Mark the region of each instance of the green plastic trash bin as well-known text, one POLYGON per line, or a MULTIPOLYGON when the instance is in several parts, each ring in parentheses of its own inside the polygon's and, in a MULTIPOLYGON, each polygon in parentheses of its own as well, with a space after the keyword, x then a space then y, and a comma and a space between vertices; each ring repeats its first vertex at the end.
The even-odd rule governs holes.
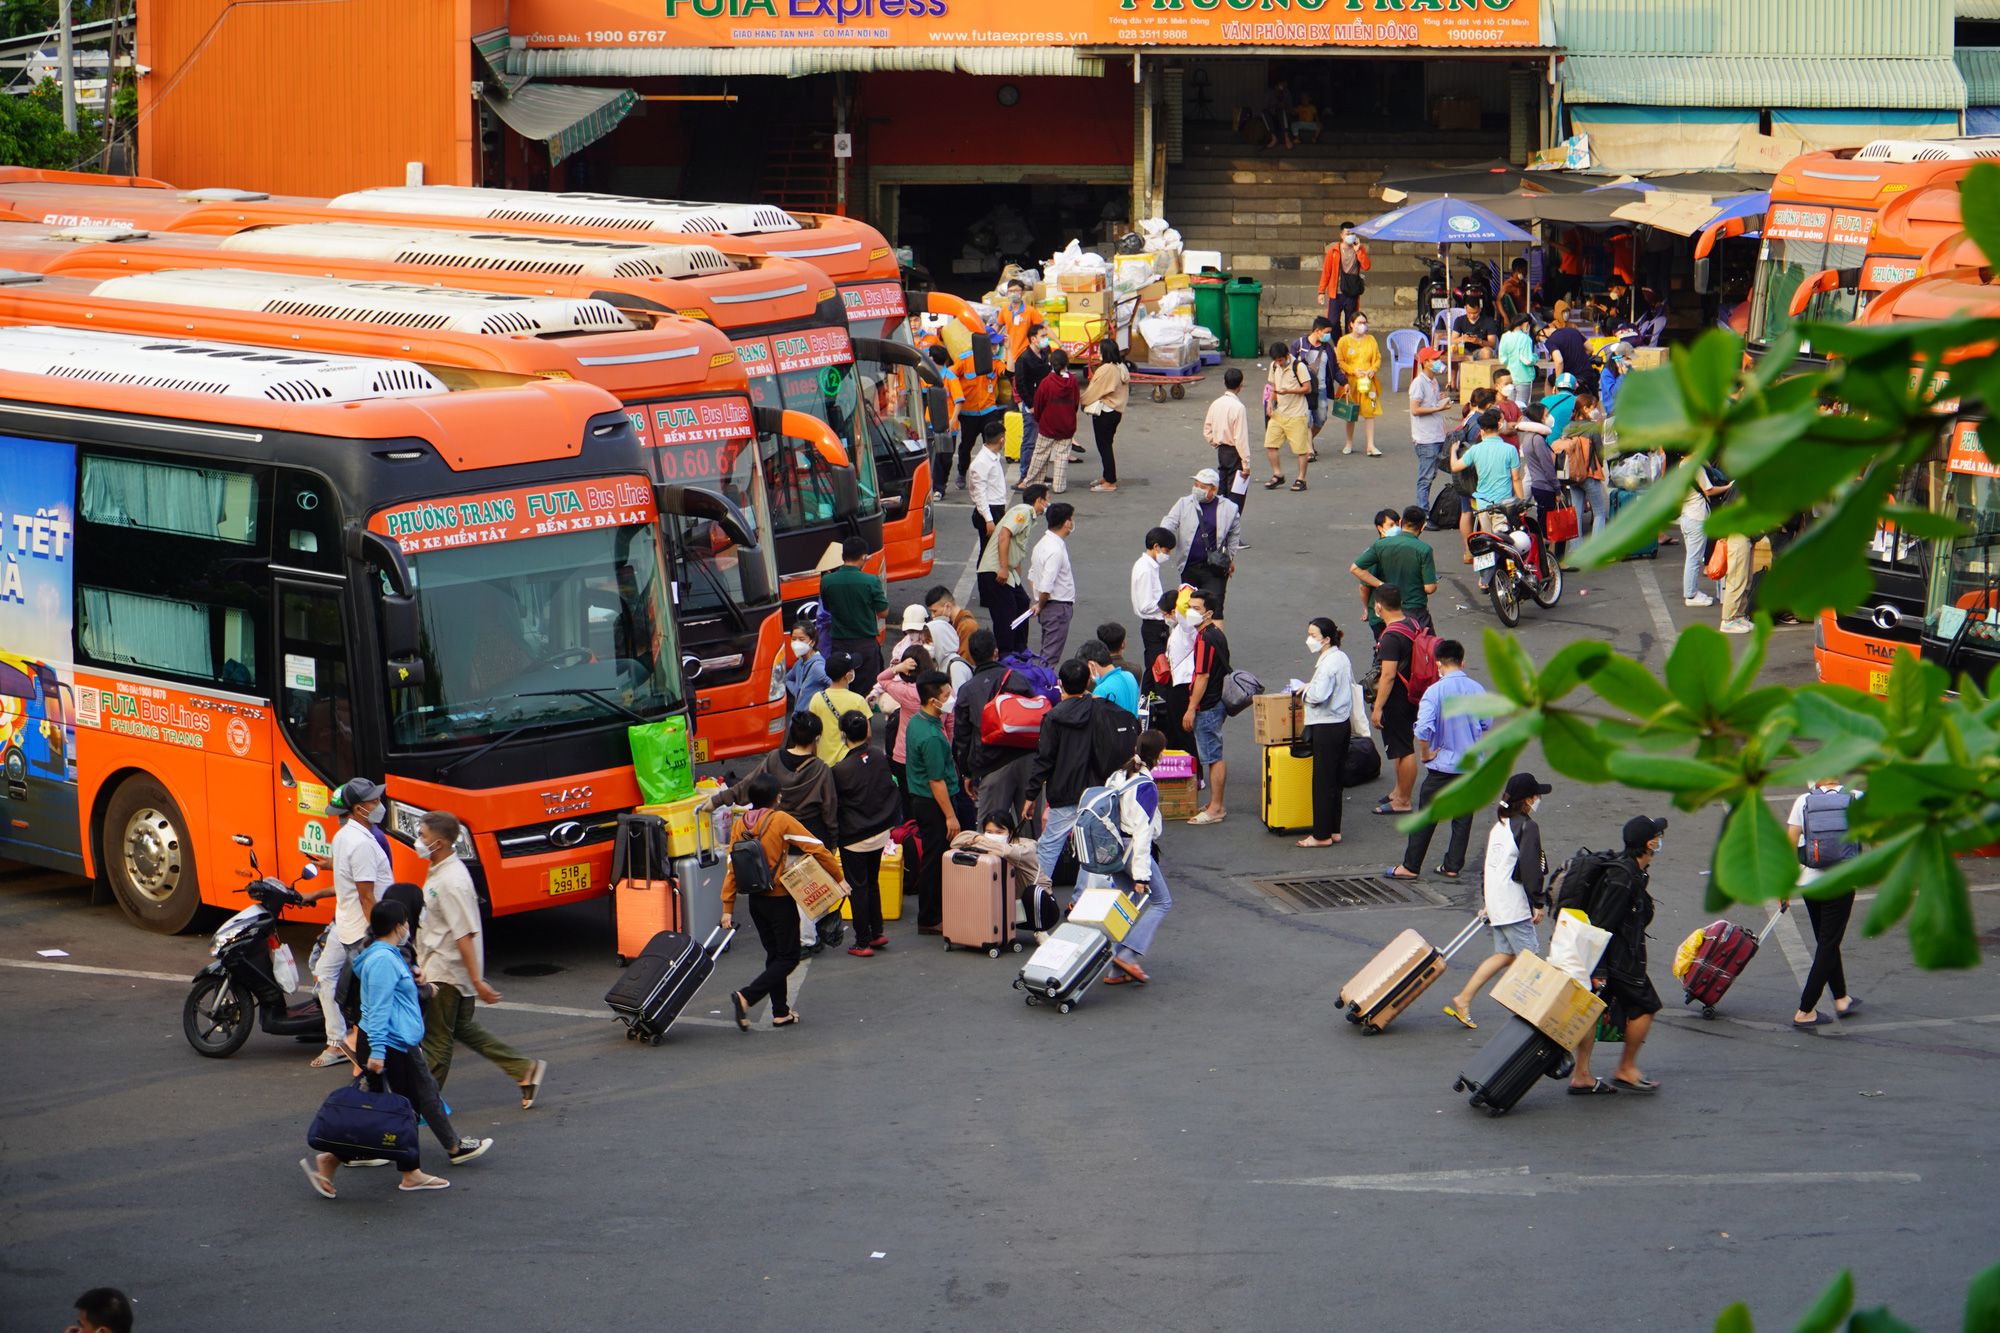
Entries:
POLYGON ((1238 358, 1255 358, 1263 354, 1258 338, 1259 308, 1262 286, 1260 281, 1242 277, 1233 277, 1227 287, 1229 348, 1231 356, 1238 358))
POLYGON ((1195 300, 1196 323, 1213 333, 1222 347, 1227 345, 1225 318, 1225 288, 1230 276, 1226 273, 1205 273, 1189 277, 1189 281, 1195 300))

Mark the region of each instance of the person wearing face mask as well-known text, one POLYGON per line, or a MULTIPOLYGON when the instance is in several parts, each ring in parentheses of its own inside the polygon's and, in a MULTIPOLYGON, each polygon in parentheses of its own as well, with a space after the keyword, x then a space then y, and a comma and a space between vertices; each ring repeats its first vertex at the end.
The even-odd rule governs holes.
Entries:
POLYGON ((1384 508, 1374 516, 1378 537, 1349 568, 1357 579, 1367 621, 1378 640, 1387 623, 1377 614, 1373 601, 1373 589, 1387 583, 1397 586, 1401 594, 1400 608, 1404 615, 1426 629, 1433 628, 1427 599, 1438 587, 1434 551, 1420 536, 1427 515, 1425 510, 1412 505, 1399 515, 1394 509, 1384 508))
POLYGON ((1242 372, 1238 367, 1227 367, 1223 373, 1224 392, 1211 402, 1204 419, 1203 432, 1205 441, 1216 450, 1216 467, 1221 492, 1241 509, 1247 497, 1248 487, 1245 459, 1248 448, 1247 412, 1241 400, 1242 372))
MULTIPOLYGON (((1006 338, 1007 361, 1010 366, 1016 361, 1042 320, 1041 310, 1029 302, 1025 283, 1019 278, 1008 279, 1005 289, 1006 302, 1001 311, 1001 321, 1006 338)), ((1015 395, 1019 397, 1018 381, 1015 395)))
POLYGON ((1537 928, 1547 906, 1544 884, 1548 869, 1538 827, 1531 816, 1541 797, 1553 790, 1530 773, 1516 773, 1509 777, 1487 848, 1484 869, 1484 908, 1492 934, 1494 952, 1477 966, 1445 1012, 1469 1029, 1478 1027, 1471 1019, 1471 1000, 1487 983, 1512 964, 1517 955, 1539 951, 1537 928))
POLYGON ((1213 824, 1225 819, 1224 790, 1226 773, 1221 729, 1225 714, 1222 698, 1224 684, 1231 670, 1228 640, 1215 620, 1210 595, 1198 590, 1190 596, 1183 622, 1195 632, 1188 699, 1181 721, 1183 731, 1193 732, 1197 760, 1207 768, 1208 805, 1187 822, 1191 824, 1213 824))
MULTIPOLYGON (((1375 422, 1382 414, 1379 380, 1381 353, 1379 345, 1369 330, 1366 316, 1356 315, 1348 332, 1335 343, 1335 358, 1348 383, 1341 397, 1355 405, 1358 420, 1365 423, 1365 453, 1371 457, 1383 457, 1375 442, 1375 422)), ((1357 419, 1345 421, 1344 454, 1352 454, 1357 419)))
POLYGON ((1211 604, 1220 615, 1227 584, 1234 571, 1236 553, 1240 548, 1240 509, 1229 499, 1220 495, 1220 476, 1214 468, 1203 468, 1193 475, 1194 487, 1179 499, 1161 521, 1160 527, 1174 535, 1177 548, 1185 551, 1180 581, 1212 594, 1211 604))
POLYGON ((1312 677, 1301 692, 1304 703, 1303 725, 1312 749, 1313 826, 1310 834, 1295 845, 1308 848, 1330 846, 1341 841, 1342 790, 1344 769, 1349 749, 1353 700, 1352 664, 1340 647, 1341 633, 1333 620, 1321 616, 1309 622, 1304 645, 1315 663, 1312 677))
POLYGON ((1035 323, 1028 328, 1024 344, 1014 356, 1013 377, 1015 403, 1023 418, 1023 434, 1017 479, 1025 481, 1039 436, 1039 428, 1033 410, 1037 391, 1041 382, 1051 371, 1049 356, 1053 346, 1053 339, 1046 325, 1035 323))
POLYGON ((1454 404, 1439 384, 1443 355, 1433 348, 1426 347, 1418 351, 1408 399, 1411 437, 1417 464, 1415 503, 1429 509, 1432 502, 1431 490, 1447 435, 1447 414, 1454 404))
POLYGON ((1589 1034, 1579 1044, 1570 1083, 1572 1095, 1618 1092, 1650 1094, 1658 1091, 1659 1082, 1647 1080, 1635 1061, 1662 1003, 1647 974, 1646 931, 1653 918, 1655 905, 1648 891, 1650 867, 1663 843, 1668 820, 1636 815, 1622 829, 1623 852, 1598 874, 1586 908, 1592 924, 1611 933, 1612 937, 1592 974, 1592 985, 1607 1003, 1606 1019, 1615 1024, 1622 1019, 1624 1034, 1623 1054, 1608 1083, 1594 1077, 1589 1067, 1595 1037, 1589 1034))
POLYGON ((455 1044, 461 1043, 500 1067, 520 1086, 523 1110, 533 1107, 548 1068, 544 1060, 529 1060, 475 1019, 475 1000, 496 1004, 503 997, 485 981, 479 906, 473 882, 455 847, 463 829, 459 820, 447 811, 431 811, 422 815, 413 850, 430 864, 422 891, 422 911, 417 932, 417 975, 432 992, 424 1001, 425 1032, 422 1045, 425 1062, 440 1089, 449 1076, 455 1044))
MULTIPOLYGON (((333 995, 344 965, 366 945, 371 911, 394 879, 389 856, 375 835, 374 827, 385 815, 382 785, 360 777, 352 778, 329 798, 328 807, 343 817, 330 846, 335 914, 315 951, 312 966, 316 992, 321 1003, 327 1046, 310 1064, 315 1068, 329 1068, 349 1062, 341 1047, 349 1026, 333 995)), ((313 902, 327 895, 324 890, 307 898, 313 902)))
MULTIPOLYGON (((472 1161, 492 1147, 492 1139, 462 1139, 453 1128, 437 1086, 422 1055, 425 1025, 415 979, 400 950, 412 933, 407 913, 399 902, 377 902, 369 916, 368 943, 353 965, 361 993, 362 1014, 359 1026, 368 1044, 367 1072, 373 1089, 391 1091, 409 1100, 456 1165, 472 1161)), ((448 1180, 421 1172, 418 1141, 413 1140, 390 1157, 403 1174, 399 1189, 408 1192, 449 1188, 448 1180)), ((314 1158, 303 1158, 300 1163, 315 1191, 327 1199, 336 1197, 332 1179, 343 1159, 323 1151, 314 1158)))
POLYGON ((1166 648, 1169 635, 1168 612, 1163 605, 1165 594, 1161 572, 1178 543, 1174 532, 1164 527, 1156 527, 1149 530, 1144 538, 1146 550, 1135 561, 1130 574, 1130 599, 1134 614, 1140 618, 1141 638, 1140 674, 1142 681, 1150 681, 1153 663, 1166 648))
POLYGON ((809 711, 812 698, 830 685, 825 662, 817 647, 817 625, 810 613, 802 613, 795 624, 791 636, 791 647, 795 660, 785 676, 786 689, 792 701, 792 713, 809 711))

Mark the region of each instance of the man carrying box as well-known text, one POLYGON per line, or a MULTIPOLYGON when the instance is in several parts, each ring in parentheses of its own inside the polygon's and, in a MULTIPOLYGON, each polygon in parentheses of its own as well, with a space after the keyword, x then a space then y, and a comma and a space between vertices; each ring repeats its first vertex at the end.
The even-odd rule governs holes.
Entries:
POLYGON ((1592 924, 1612 935, 1593 973, 1592 984, 1607 1003, 1607 1015, 1614 1025, 1622 1019, 1625 1035, 1623 1055, 1608 1084, 1592 1076, 1588 1059, 1595 1040, 1587 1036, 1578 1047, 1570 1084, 1572 1094, 1623 1092, 1653 1094, 1660 1083, 1646 1079, 1635 1061, 1662 1003, 1646 972, 1646 929, 1653 919, 1654 905, 1648 891, 1649 867, 1661 844, 1669 821, 1638 815, 1624 824, 1623 853, 1600 871, 1587 908, 1592 924))

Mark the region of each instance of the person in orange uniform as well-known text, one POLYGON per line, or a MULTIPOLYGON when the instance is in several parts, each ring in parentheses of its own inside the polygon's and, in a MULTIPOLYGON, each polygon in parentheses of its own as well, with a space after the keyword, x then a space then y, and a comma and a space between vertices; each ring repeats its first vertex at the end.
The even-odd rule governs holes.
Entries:
POLYGON ((919 345, 938 368, 946 394, 948 411, 948 431, 941 443, 942 449, 933 459, 933 495, 941 500, 945 495, 945 482, 955 449, 954 440, 960 432, 961 409, 966 396, 964 384, 953 364, 951 354, 937 333, 927 333, 919 345))
POLYGON ((1001 318, 1006 338, 1006 369, 1011 372, 1013 363, 1027 343, 1029 331, 1035 324, 1043 322, 1042 312, 1027 300, 1027 286, 1018 278, 1009 280, 1006 285, 1006 303, 1001 310, 1001 318))
MULTIPOLYGON (((983 375, 978 373, 972 349, 974 343, 968 343, 967 350, 955 359, 955 366, 964 389, 964 398, 961 404, 961 427, 957 452, 956 487, 965 491, 972 451, 982 437, 987 419, 998 419, 998 376, 1000 368, 996 358, 989 362, 989 372, 983 375)), ((990 339, 990 335, 984 326, 971 331, 974 342, 990 339)))
POLYGON ((1329 246, 1324 256, 1317 295, 1327 304, 1327 317, 1333 322, 1335 338, 1345 335, 1359 310, 1359 301, 1366 284, 1363 276, 1371 267, 1371 260, 1365 244, 1355 231, 1354 222, 1342 222, 1340 240, 1329 246))

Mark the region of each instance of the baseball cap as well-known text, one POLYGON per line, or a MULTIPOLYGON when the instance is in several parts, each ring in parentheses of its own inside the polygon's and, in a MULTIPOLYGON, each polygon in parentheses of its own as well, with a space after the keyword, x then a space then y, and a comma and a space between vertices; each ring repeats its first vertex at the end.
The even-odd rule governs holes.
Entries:
POLYGON ((1574 389, 1578 387, 1578 381, 1573 374, 1565 372, 1559 375, 1555 382, 1555 387, 1561 389, 1574 389))
POLYGON ((1664 833, 1668 827, 1668 820, 1642 816, 1637 816, 1627 821, 1623 828, 1623 839, 1626 850, 1635 852, 1642 849, 1654 838, 1664 833))
POLYGON ((907 607, 903 616, 902 627, 904 631, 909 632, 920 630, 924 628, 928 622, 928 615, 926 610, 923 606, 913 604, 907 607))
POLYGON ((1218 470, 1211 468, 1204 468, 1193 474, 1192 479, 1200 484, 1219 487, 1220 481, 1218 470))
POLYGON ((1614 357, 1619 359, 1628 361, 1632 359, 1634 349, 1630 343, 1621 340, 1611 344, 1605 348, 1604 355, 1608 358, 1614 357))
POLYGON ((1551 785, 1542 783, 1533 773, 1522 772, 1513 774, 1508 780, 1505 789, 1505 799, 1511 805, 1532 796, 1549 794, 1553 789, 1551 785))
POLYGON ((1417 352, 1415 359, 1416 363, 1420 365, 1425 363, 1442 359, 1442 353, 1435 348, 1429 347, 1424 347, 1417 352))
POLYGON ((356 805, 380 799, 384 791, 383 785, 357 776, 344 784, 329 799, 329 804, 340 809, 351 809, 356 805))
POLYGON ((837 650, 828 655, 825 661, 825 669, 830 680, 838 680, 856 669, 852 654, 837 650))

